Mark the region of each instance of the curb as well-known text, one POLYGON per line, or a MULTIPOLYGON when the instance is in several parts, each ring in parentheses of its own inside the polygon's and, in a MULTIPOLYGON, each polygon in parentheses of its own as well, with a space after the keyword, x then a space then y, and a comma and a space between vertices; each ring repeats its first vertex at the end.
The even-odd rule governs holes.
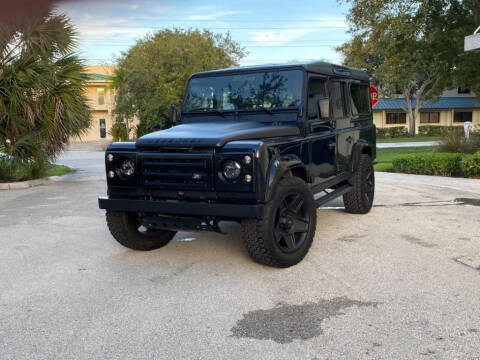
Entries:
POLYGON ((56 181, 61 177, 57 176, 50 176, 52 177, 31 180, 18 182, 4 183, 0 183, 0 191, 3 190, 16 190, 25 189, 33 187, 47 184, 53 181, 56 181))

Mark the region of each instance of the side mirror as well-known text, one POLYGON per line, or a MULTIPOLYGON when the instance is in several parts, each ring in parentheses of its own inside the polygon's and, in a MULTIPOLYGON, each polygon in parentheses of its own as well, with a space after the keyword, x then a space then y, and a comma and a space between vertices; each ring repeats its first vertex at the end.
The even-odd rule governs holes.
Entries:
POLYGON ((175 104, 170 106, 169 117, 170 123, 172 126, 176 123, 177 119, 177 112, 175 104))
POLYGON ((328 97, 323 98, 319 99, 317 103, 318 113, 322 119, 328 119, 330 114, 330 101, 328 97))

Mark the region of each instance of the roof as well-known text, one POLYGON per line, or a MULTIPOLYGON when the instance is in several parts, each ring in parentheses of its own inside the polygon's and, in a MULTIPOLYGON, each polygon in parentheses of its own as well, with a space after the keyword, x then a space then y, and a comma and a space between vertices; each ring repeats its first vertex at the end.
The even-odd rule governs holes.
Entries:
MULTIPOLYGON (((428 101, 421 106, 421 110, 430 110, 453 109, 465 109, 480 108, 480 101, 475 97, 441 97, 439 100, 434 102, 428 101)), ((387 99, 380 99, 377 103, 373 108, 373 110, 404 110, 396 103, 399 102, 406 108, 406 103, 405 99, 397 99, 396 100, 385 98, 387 99)), ((412 102, 412 107, 415 108, 415 101, 412 102)))
POLYGON ((250 66, 236 67, 201 72, 193 74, 192 76, 207 76, 222 75, 230 73, 247 72, 266 70, 277 70, 298 69, 302 69, 306 71, 327 75, 343 76, 360 80, 369 80, 369 76, 365 71, 348 67, 347 66, 337 65, 321 61, 314 61, 316 62, 296 63, 270 64, 250 66))
POLYGON ((111 76, 106 75, 102 74, 93 73, 89 73, 87 76, 89 81, 99 81, 103 82, 107 81, 111 81, 111 76))

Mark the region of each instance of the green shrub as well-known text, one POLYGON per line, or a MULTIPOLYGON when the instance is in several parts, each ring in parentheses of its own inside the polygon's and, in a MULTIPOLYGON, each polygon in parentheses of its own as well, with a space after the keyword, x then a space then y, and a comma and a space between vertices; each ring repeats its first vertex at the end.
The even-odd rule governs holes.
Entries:
POLYGON ((0 182, 19 181, 39 178, 45 176, 46 168, 47 164, 39 162, 31 161, 13 161, 1 159, 0 162, 0 182))
POLYGON ((466 153, 471 154, 477 151, 480 147, 480 137, 476 134, 471 134, 469 140, 467 141, 464 136, 463 127, 445 127, 442 132, 442 136, 440 140, 440 144, 438 148, 438 152, 461 153, 466 153))
POLYGON ((464 156, 463 154, 455 153, 422 153, 418 154, 412 154, 400 155, 394 158, 392 162, 393 168, 394 171, 403 173, 414 174, 448 176, 461 176, 463 173, 462 168, 462 164, 464 156))
POLYGON ((110 135, 111 135, 114 141, 128 141, 129 138, 126 124, 119 122, 116 121, 112 126, 110 131, 110 135))
POLYGON ((408 132, 406 128, 402 126, 394 126, 396 127, 381 128, 377 128, 377 137, 380 138, 393 138, 402 137, 406 136, 408 132))
POLYGON ((472 177, 476 177, 480 176, 480 151, 466 158, 465 160, 462 164, 462 169, 465 176, 472 177))
POLYGON ((418 134, 422 136, 444 136, 445 133, 450 133, 454 132, 459 134, 463 134, 463 126, 452 126, 432 125, 423 125, 418 127, 418 134))

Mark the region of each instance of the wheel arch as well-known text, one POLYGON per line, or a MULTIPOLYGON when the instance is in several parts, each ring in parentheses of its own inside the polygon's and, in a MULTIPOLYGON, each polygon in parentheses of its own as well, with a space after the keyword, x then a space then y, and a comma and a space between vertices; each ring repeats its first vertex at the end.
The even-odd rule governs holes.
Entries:
POLYGON ((308 182, 308 173, 306 168, 304 164, 301 159, 296 156, 290 155, 282 159, 281 157, 272 159, 271 163, 269 167, 267 183, 267 189, 265 197, 265 201, 267 201, 271 198, 273 191, 282 178, 286 176, 295 176, 301 179, 306 182, 308 182))
POLYGON ((369 155, 372 160, 374 155, 372 147, 368 142, 361 140, 354 144, 352 151, 351 160, 351 169, 352 173, 356 171, 360 160, 360 155, 365 154, 369 155))

